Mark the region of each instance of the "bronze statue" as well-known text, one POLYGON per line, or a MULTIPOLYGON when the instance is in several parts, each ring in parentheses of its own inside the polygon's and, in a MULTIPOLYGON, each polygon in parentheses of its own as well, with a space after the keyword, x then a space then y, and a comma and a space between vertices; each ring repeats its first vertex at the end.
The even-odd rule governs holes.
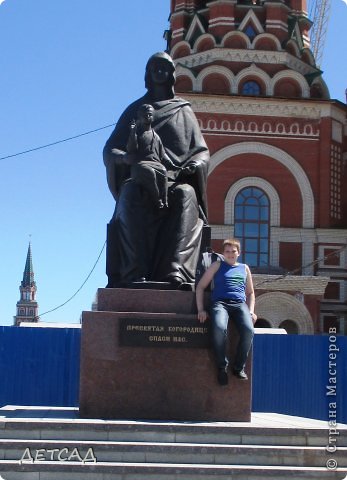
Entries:
POLYGON ((104 148, 104 162, 106 166, 108 185, 116 201, 115 213, 108 226, 107 259, 107 272, 109 280, 108 287, 126 286, 140 279, 159 282, 170 282, 173 288, 179 288, 182 283, 193 283, 199 252, 202 228, 207 217, 206 200, 206 185, 209 160, 209 152, 200 130, 197 120, 188 102, 174 94, 175 72, 174 64, 170 56, 162 51, 151 56, 147 64, 145 76, 146 94, 134 102, 124 111, 104 148), (130 154, 126 153, 129 136, 129 126, 137 114, 139 107, 144 104, 151 105, 153 109, 153 117, 152 128, 159 136, 172 165, 168 170, 168 208, 154 208, 152 200, 145 193, 141 183, 132 178, 130 154))

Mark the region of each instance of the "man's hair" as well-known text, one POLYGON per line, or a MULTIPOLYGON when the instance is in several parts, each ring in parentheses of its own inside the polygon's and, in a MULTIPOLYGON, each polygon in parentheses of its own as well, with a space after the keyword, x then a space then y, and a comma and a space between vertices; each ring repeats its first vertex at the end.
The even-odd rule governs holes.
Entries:
POLYGON ((241 245, 239 240, 234 238, 230 238, 232 239, 228 239, 224 240, 223 245, 223 252, 226 246, 236 247, 237 248, 239 253, 240 253, 241 249, 241 245))

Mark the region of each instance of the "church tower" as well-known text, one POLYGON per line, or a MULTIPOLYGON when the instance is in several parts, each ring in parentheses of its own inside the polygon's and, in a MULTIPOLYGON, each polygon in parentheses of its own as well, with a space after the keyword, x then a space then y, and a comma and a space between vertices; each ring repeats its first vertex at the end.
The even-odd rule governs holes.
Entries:
POLYGON ((168 49, 176 65, 176 93, 191 102, 211 154, 208 187, 209 220, 212 230, 212 247, 220 252, 223 239, 234 236, 241 240, 243 255, 241 261, 250 265, 259 286, 257 294, 257 313, 268 327, 288 326, 289 333, 323 333, 334 327, 338 333, 347 334, 347 190, 344 186, 347 179, 347 109, 345 104, 330 98, 329 91, 310 48, 310 30, 312 23, 308 17, 306 0, 171 0, 170 30, 167 34, 168 49), (296 273, 286 280, 286 285, 270 280, 287 271, 296 273))
POLYGON ((34 279, 34 274, 32 260, 31 243, 29 243, 25 266, 23 275, 23 279, 19 288, 20 292, 20 299, 16 305, 17 313, 14 319, 14 325, 19 326, 21 322, 38 322, 39 318, 38 313, 38 304, 35 299, 37 289, 35 280, 34 279))

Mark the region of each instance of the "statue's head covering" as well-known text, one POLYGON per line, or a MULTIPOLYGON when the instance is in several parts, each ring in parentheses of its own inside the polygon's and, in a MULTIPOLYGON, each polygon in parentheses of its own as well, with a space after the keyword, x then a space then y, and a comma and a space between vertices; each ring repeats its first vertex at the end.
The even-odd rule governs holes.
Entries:
POLYGON ((170 67, 170 75, 168 79, 167 85, 169 89, 170 96, 174 96, 174 85, 176 80, 175 73, 175 66, 173 60, 170 55, 165 52, 157 52, 150 57, 146 65, 145 78, 145 86, 149 91, 153 87, 152 83, 152 79, 150 74, 150 70, 151 66, 160 60, 160 62, 166 61, 170 67))

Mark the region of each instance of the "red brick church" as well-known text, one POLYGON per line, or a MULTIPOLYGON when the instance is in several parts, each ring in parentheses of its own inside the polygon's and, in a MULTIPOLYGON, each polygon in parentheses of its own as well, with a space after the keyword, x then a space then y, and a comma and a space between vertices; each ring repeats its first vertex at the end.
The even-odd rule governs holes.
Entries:
POLYGON ((208 187, 209 221, 212 228, 212 243, 215 250, 220 252, 222 239, 233 236, 242 240, 243 260, 252 267, 257 296, 258 326, 283 327, 290 333, 324 333, 334 326, 340 334, 347 334, 347 249, 347 194, 346 183, 347 140, 346 105, 330 98, 329 91, 310 49, 309 28, 313 25, 307 15, 306 0, 171 0, 170 30, 168 34, 169 51, 175 62, 177 70, 176 92, 190 101, 198 119, 211 153, 208 187))

